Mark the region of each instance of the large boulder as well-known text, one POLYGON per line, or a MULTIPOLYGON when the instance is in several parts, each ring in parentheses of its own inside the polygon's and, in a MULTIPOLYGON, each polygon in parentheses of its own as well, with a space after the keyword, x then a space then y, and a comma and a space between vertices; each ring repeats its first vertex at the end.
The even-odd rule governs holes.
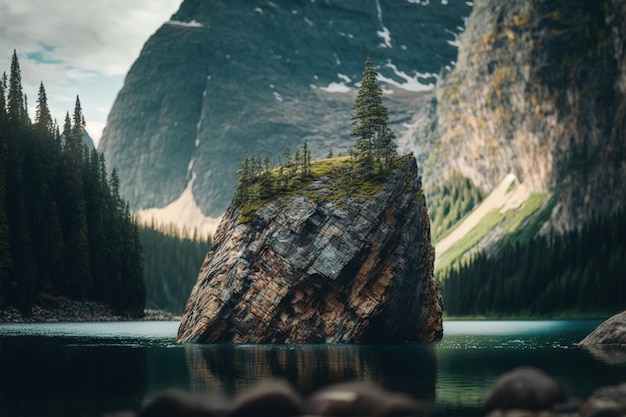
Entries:
POLYGON ((409 155, 398 160, 396 165, 368 197, 363 190, 351 195, 342 189, 335 171, 321 176, 298 192, 267 201, 246 221, 242 221, 242 207, 231 203, 218 229, 185 309, 178 335, 179 342, 215 343, 220 342, 245 343, 385 343, 411 341, 435 342, 442 337, 442 301, 433 273, 434 252, 430 239, 430 227, 415 158, 409 155))
POLYGON ((601 344, 606 345, 610 344, 613 345, 626 345, 626 311, 623 312, 611 317, 598 326, 595 330, 583 339, 579 344, 582 345, 597 345, 601 344))

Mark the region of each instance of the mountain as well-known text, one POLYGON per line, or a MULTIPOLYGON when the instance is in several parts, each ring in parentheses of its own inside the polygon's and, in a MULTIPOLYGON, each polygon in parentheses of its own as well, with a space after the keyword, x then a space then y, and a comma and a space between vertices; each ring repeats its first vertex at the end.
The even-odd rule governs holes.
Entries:
POLYGON ((272 1, 220 0, 185 0, 178 11, 148 40, 131 68, 110 112, 99 148, 119 174, 121 195, 129 201, 133 210, 153 209, 143 214, 149 217, 170 216, 169 220, 183 221, 192 226, 216 227, 214 219, 224 214, 233 194, 236 170, 246 154, 281 155, 287 144, 294 148, 307 141, 316 158, 326 156, 331 148, 335 154, 345 152, 353 142, 350 132, 352 108, 366 55, 370 55, 377 68, 401 151, 413 150, 424 160, 424 150, 415 146, 416 126, 426 118, 435 84, 442 67, 451 66, 457 55, 456 39, 472 6, 458 0, 427 2, 412 0, 276 0, 272 1))
MULTIPOLYGON (((433 274, 434 251, 430 240, 430 226, 415 157, 410 154, 396 160, 387 173, 365 180, 355 180, 349 156, 313 161, 310 175, 302 175, 302 186, 278 191, 266 198, 255 196, 250 202, 234 200, 224 215, 190 296, 179 328, 178 339, 182 342, 215 343, 392 343, 408 341, 434 342, 442 337, 442 299, 433 274), (250 210, 250 204, 261 206, 250 210)), ((277 183, 282 182, 279 169, 268 175, 277 183)))
POLYGON ((154 216, 214 228, 233 194, 236 170, 245 154, 280 155, 287 144, 294 148, 307 140, 315 158, 345 151, 353 142, 350 119, 365 56, 369 54, 377 68, 401 152, 413 150, 423 175, 439 270, 480 249, 492 253, 506 243, 526 243, 533 237, 577 229, 591 220, 615 212, 625 201, 626 135, 626 6, 619 0, 588 1, 584 0, 446 1, 389 0, 357 1, 214 1, 184 0, 179 11, 150 38, 130 71, 113 107, 100 146, 110 164, 120 172, 122 195, 146 217, 154 216))
POLYGON ((476 1, 459 44, 459 55, 454 69, 438 80, 435 110, 420 140, 432 149, 424 171, 425 187, 443 192, 431 194, 434 208, 430 213, 436 219, 438 215, 445 216, 445 208, 439 203, 442 193, 463 194, 474 188, 486 195, 493 192, 488 203, 461 222, 433 230, 443 262, 448 263, 475 248, 491 250, 506 241, 525 241, 537 234, 545 235, 578 229, 591 220, 613 213, 623 205, 626 195, 623 179, 626 174, 626 24, 626 5, 619 1, 551 1, 537 0, 502 2, 494 0, 476 1))

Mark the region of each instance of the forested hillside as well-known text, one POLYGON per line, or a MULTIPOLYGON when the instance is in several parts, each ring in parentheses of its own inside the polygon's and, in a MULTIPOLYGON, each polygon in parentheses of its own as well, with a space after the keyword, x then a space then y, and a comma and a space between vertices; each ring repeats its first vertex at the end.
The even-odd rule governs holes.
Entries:
POLYGON ((626 270, 626 208, 613 215, 592 221, 581 229, 550 237, 540 237, 527 242, 514 242, 507 244, 492 256, 482 252, 440 275, 444 300, 450 300, 446 304, 447 314, 454 316, 536 316, 551 317, 555 315, 588 316, 600 316, 611 315, 623 310, 626 297, 626 282, 623 275, 626 270))
POLYGON ((143 315, 145 296, 143 277, 143 257, 138 228, 131 215, 128 204, 120 198, 118 177, 115 171, 108 176, 103 155, 93 150, 89 151, 83 143, 84 120, 78 96, 72 118, 67 114, 61 131, 49 112, 44 85, 40 84, 34 123, 28 116, 26 95, 22 92, 21 73, 17 56, 14 51, 9 77, 4 73, 0 82, 0 307, 15 306, 28 316, 34 303, 63 296, 71 299, 96 301, 109 305, 122 315, 143 315))
POLYGON ((176 314, 182 314, 192 288, 196 281, 202 263, 211 245, 211 239, 199 235, 197 231, 187 234, 181 233, 176 225, 158 226, 153 223, 148 226, 142 226, 139 230, 141 242, 144 248, 145 278, 147 292, 146 301, 146 308, 164 310, 176 314))

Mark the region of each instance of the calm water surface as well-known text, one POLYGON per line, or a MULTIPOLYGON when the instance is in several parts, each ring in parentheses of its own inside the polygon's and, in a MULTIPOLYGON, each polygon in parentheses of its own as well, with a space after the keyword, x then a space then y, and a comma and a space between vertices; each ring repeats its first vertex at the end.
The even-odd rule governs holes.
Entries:
POLYGON ((435 416, 480 415, 481 405, 497 376, 522 364, 539 367, 555 377, 571 396, 585 397, 602 385, 626 382, 626 349, 590 350, 574 345, 599 324, 601 320, 558 320, 554 321, 449 321, 444 323, 445 337, 440 343, 432 345, 353 346, 339 345, 238 345, 180 346, 174 340, 179 322, 66 323, 62 324, 0 324, 0 416, 95 416, 115 410, 139 408, 144 400, 165 389, 176 388, 190 391, 219 393, 228 396, 241 392, 257 381, 272 377, 288 379, 305 395, 331 383, 355 380, 372 380, 391 390, 403 392, 432 404, 430 414, 435 416))

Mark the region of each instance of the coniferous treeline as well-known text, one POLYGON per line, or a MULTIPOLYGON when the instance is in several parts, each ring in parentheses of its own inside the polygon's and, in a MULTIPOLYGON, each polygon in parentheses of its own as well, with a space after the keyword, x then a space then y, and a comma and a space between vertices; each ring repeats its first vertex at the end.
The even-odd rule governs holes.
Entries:
POLYGON ((470 179, 457 172, 452 175, 445 183, 438 186, 431 192, 428 200, 428 212, 430 217, 432 238, 433 242, 437 242, 447 235, 461 219, 468 214, 483 200, 484 196, 480 189, 475 186, 470 179))
POLYGON ((176 314, 182 314, 204 259, 211 245, 211 239, 200 236, 197 232, 187 234, 181 233, 174 225, 166 226, 156 226, 153 222, 150 226, 140 226, 140 238, 144 248, 145 278, 147 292, 146 301, 146 308, 164 310, 176 314))
POLYGON ((80 102, 77 97, 72 119, 67 113, 62 133, 49 111, 45 89, 42 82, 39 89, 34 123, 28 116, 26 96, 22 92, 20 66, 14 51, 9 77, 4 72, 0 86, 0 307, 15 306, 27 315, 39 298, 63 296, 76 300, 90 300, 108 304, 121 314, 142 315, 145 298, 145 289, 143 281, 143 257, 138 228, 130 213, 129 206, 120 198, 118 178, 114 170, 108 177, 103 155, 86 148, 82 141, 84 119, 80 102))
POLYGON ((296 185, 307 180, 311 175, 311 154, 306 140, 302 149, 296 148, 293 157, 288 145, 283 154, 285 162, 273 163, 268 155, 262 160, 258 153, 253 156, 246 156, 237 172, 238 179, 234 198, 236 203, 240 204, 259 199, 266 199, 278 192, 287 190, 296 185), (278 169, 276 175, 271 174, 274 169, 278 169))
POLYGON ((579 230, 551 237, 538 238, 526 243, 509 244, 490 257, 483 253, 478 254, 461 266, 443 273, 440 277, 447 313, 453 316, 505 316, 602 315, 608 315, 623 311, 626 305, 626 209, 622 209, 613 215, 592 221, 579 230))

